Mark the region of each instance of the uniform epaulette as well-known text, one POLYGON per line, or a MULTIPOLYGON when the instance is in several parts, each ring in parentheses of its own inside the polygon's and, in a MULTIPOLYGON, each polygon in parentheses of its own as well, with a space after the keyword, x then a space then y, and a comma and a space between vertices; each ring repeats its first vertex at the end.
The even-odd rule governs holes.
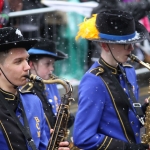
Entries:
POLYGON ((20 88, 20 92, 23 93, 33 93, 31 89, 32 89, 33 85, 33 83, 29 82, 27 83, 23 86, 20 88))
POLYGON ((134 67, 132 65, 128 63, 124 63, 123 66, 124 67, 132 67, 130 68, 134 67))
POLYGON ((93 69, 89 72, 95 74, 97 77, 100 73, 101 75, 104 71, 104 69, 102 67, 98 67, 93 69))

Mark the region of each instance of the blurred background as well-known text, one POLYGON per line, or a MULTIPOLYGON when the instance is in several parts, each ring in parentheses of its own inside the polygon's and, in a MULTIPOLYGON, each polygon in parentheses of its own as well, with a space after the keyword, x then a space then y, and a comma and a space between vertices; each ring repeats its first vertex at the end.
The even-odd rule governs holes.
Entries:
MULTIPOLYGON (((40 37, 47 38, 56 42, 57 49, 62 51, 68 54, 68 59, 57 61, 55 65, 55 70, 54 74, 62 78, 69 80, 73 86, 74 89, 72 97, 76 100, 72 102, 70 110, 74 115, 77 109, 78 95, 78 86, 83 75, 94 62, 98 60, 100 53, 100 48, 96 43, 82 39, 75 41, 75 37, 78 30, 78 26, 85 18, 89 18, 92 14, 96 13, 105 9, 115 8, 123 10, 123 9, 133 14, 136 20, 141 22, 147 29, 150 33, 149 13, 150 7, 150 3, 146 0, 98 0, 100 1, 92 0, 64 0, 60 1, 54 0, 55 1, 49 0, 0 0, 0 9, 1 13, 0 18, 1 27, 10 26, 14 26, 19 28, 22 32, 25 38, 38 38, 40 37)), ((140 102, 143 103, 146 97, 150 96, 149 82, 150 71, 141 65, 133 62, 129 60, 129 62, 135 67, 137 75, 137 80, 139 84, 140 92, 140 102)), ((144 42, 136 44, 134 52, 133 52, 138 58, 146 63, 150 63, 150 42, 146 39, 144 42)), ((59 84, 58 86, 61 96, 65 92, 63 87, 59 84)), ((72 128, 71 131, 72 134, 72 128)))

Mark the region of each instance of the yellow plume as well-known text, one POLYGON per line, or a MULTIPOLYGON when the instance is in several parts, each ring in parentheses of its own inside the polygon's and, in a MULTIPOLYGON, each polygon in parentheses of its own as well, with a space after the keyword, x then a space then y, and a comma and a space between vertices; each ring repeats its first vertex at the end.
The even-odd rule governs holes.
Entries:
POLYGON ((80 23, 79 26, 79 30, 76 37, 74 38, 77 40, 81 37, 87 39, 98 39, 99 37, 99 32, 95 26, 96 18, 97 14, 93 14, 91 18, 90 19, 86 19, 85 17, 84 22, 80 23))

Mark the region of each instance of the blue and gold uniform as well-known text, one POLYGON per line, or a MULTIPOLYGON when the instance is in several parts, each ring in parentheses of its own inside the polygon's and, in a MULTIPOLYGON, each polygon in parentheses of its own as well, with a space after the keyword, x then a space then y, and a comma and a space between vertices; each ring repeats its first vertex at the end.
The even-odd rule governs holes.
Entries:
MULTIPOLYGON (((56 47, 55 42, 49 40, 44 38, 40 38, 37 44, 34 45, 28 52, 30 55, 29 60, 29 64, 33 64, 31 65, 34 69, 32 71, 32 68, 30 74, 35 74, 42 78, 46 80, 51 80, 50 77, 53 71, 53 68, 54 62, 60 60, 68 58, 67 54, 64 53, 56 49, 56 47), (35 66, 39 66, 38 65, 41 59, 45 60, 45 63, 41 62, 44 64, 42 65, 46 67, 45 71, 46 69, 47 73, 47 77, 45 79, 45 75, 43 78, 43 71, 38 69, 42 66, 40 66, 36 68, 35 66)), ((23 86, 22 90, 29 90, 35 93, 40 99, 43 105, 43 107, 46 119, 46 134, 49 139, 50 137, 50 129, 54 129, 55 124, 56 120, 56 117, 59 106, 61 102, 61 100, 59 92, 57 88, 57 83, 55 83, 55 79, 53 83, 50 83, 52 82, 46 84, 42 82, 38 82, 30 83, 30 82, 23 86)), ((74 116, 72 115, 70 115, 68 124, 68 128, 71 127, 74 121, 74 116)))
POLYGON ((29 82, 21 88, 21 91, 29 91, 27 92, 31 91, 37 95, 40 99, 42 103, 44 112, 46 119, 45 127, 46 133, 47 138, 50 139, 50 129, 53 129, 55 124, 56 118, 56 110, 58 109, 60 102, 60 97, 58 93, 58 88, 57 90, 56 84, 44 84, 41 82, 35 82, 33 83, 29 82), (57 105, 54 104, 56 103, 57 105), (55 107, 58 106, 57 108, 55 107))
MULTIPOLYGON (((43 84, 43 82, 35 82, 33 83, 29 82, 21 88, 21 90, 22 92, 27 91, 31 91, 37 95, 40 99, 42 103, 44 111, 44 112, 46 119, 46 126, 45 124, 46 135, 49 140, 50 136, 50 129, 53 129, 55 125, 57 113, 57 111, 61 102, 61 100, 58 89, 56 84, 43 84)), ((74 120, 74 116, 70 115, 68 124, 68 128, 73 125, 74 120)))
MULTIPOLYGON (((48 113, 45 113, 45 114, 47 119, 45 120, 47 120, 46 123, 46 132, 47 138, 50 138, 50 129, 53 129, 54 127, 54 126, 56 119, 57 111, 60 104, 60 98, 56 84, 45 84, 45 90, 43 90, 43 94, 44 92, 46 96, 46 100, 47 102, 49 107, 48 112, 49 113, 53 114, 52 115, 50 118, 47 114, 48 113)), ((47 111, 44 109, 45 112, 47 111)))
POLYGON ((144 150, 149 149, 149 142, 141 143, 140 136, 140 128, 144 123, 144 109, 142 109, 141 104, 137 102, 138 100, 139 89, 137 83, 136 74, 134 68, 128 64, 125 64, 129 56, 134 49, 134 44, 146 40, 144 39, 149 39, 149 34, 145 28, 140 23, 135 20, 132 15, 127 12, 119 10, 107 10, 105 11, 101 11, 90 18, 86 20, 79 25, 79 30, 76 39, 81 37, 89 40, 96 41, 99 46, 100 46, 101 50, 99 61, 94 63, 91 68, 87 71, 83 77, 79 86, 79 96, 78 109, 76 116, 74 127, 74 131, 73 135, 75 146, 85 150, 132 150, 144 150))
MULTIPOLYGON (((110 81, 106 77, 105 81, 101 76, 105 74, 105 71, 103 67, 99 62, 95 62, 89 70, 83 77, 80 84, 79 89, 79 96, 78 109, 75 122, 74 129, 74 141, 75 145, 82 149, 87 150, 105 149, 110 150, 124 147, 122 141, 127 142, 140 143, 140 129, 141 125, 135 114, 129 107, 122 99, 118 93, 117 95, 117 91, 116 87, 112 86, 114 81, 110 81), (128 118, 125 118, 127 114, 128 118), (116 95, 115 97, 112 95, 116 95)), ((129 81, 133 88, 132 88, 135 96, 138 100, 138 94, 139 92, 134 68, 130 65, 126 65, 121 68, 123 68, 129 81)), ((111 71, 111 76, 115 76, 119 82, 121 86, 129 97, 129 94, 123 77, 119 70, 111 66, 102 60, 104 65, 111 71)))
POLYGON ((56 84, 45 84, 46 88, 45 91, 47 96, 48 102, 52 105, 52 109, 54 114, 57 115, 57 112, 61 101, 60 96, 58 91, 57 86, 56 84))
MULTIPOLYGON (((45 118, 41 102, 38 97, 30 92, 26 93, 19 93, 19 97, 12 94, 1 89, 0 88, 0 92, 4 95, 5 101, 7 100, 9 105, 15 113, 21 123, 24 125, 24 117, 22 111, 25 111, 26 116, 30 130, 31 135, 37 148, 40 150, 45 150, 48 142, 48 140, 46 136, 45 127, 45 118), (39 111, 34 111, 37 110, 39 111)), ((0 110, 0 147, 4 150, 31 150, 23 134, 17 125, 15 121, 6 109, 1 103, 0 105, 1 109, 0 110)))

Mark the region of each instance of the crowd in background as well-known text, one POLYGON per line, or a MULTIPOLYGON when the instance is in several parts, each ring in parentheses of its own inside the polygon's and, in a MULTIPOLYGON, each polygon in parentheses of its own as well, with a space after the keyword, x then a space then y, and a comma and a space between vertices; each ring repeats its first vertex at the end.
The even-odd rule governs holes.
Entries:
MULTIPOLYGON (((44 13, 14 17, 9 18, 9 12, 14 12, 18 11, 35 9, 48 7, 43 4, 41 0, 1 0, 0 5, 1 16, 0 21, 1 25, 0 27, 5 26, 14 26, 19 28, 22 32, 25 38, 39 38, 37 37, 47 38, 56 42, 58 46, 58 49, 60 49, 69 55, 68 59, 63 61, 63 66, 61 70, 57 68, 61 65, 56 63, 56 68, 55 73, 61 76, 65 76, 70 79, 81 79, 81 77, 88 67, 92 65, 93 61, 91 59, 92 57, 96 57, 95 55, 99 54, 99 47, 95 43, 84 40, 80 40, 80 42, 76 42, 74 38, 76 34, 77 30, 77 26, 81 21, 85 17, 81 15, 73 12, 72 13, 68 13, 60 11, 55 11, 44 13), (74 70, 79 70, 75 74, 74 70), (66 70, 69 66, 70 71, 66 70), (83 54, 79 52, 82 50, 83 54), (88 56, 88 59, 85 57, 88 56)), ((136 20, 140 20, 141 24, 142 22, 149 32, 150 28, 149 22, 148 13, 150 6, 148 5, 146 0, 110 0, 112 1, 106 0, 95 1, 99 4, 95 7, 91 13, 91 15, 100 11, 108 9, 115 9, 126 10, 132 14, 136 20)), ((135 53, 143 60, 150 63, 150 53, 146 46, 143 55, 143 50, 136 50, 135 53)), ((76 1, 79 2, 89 2, 87 1, 76 1)), ((147 43, 148 47, 149 45, 148 41, 147 43)))

